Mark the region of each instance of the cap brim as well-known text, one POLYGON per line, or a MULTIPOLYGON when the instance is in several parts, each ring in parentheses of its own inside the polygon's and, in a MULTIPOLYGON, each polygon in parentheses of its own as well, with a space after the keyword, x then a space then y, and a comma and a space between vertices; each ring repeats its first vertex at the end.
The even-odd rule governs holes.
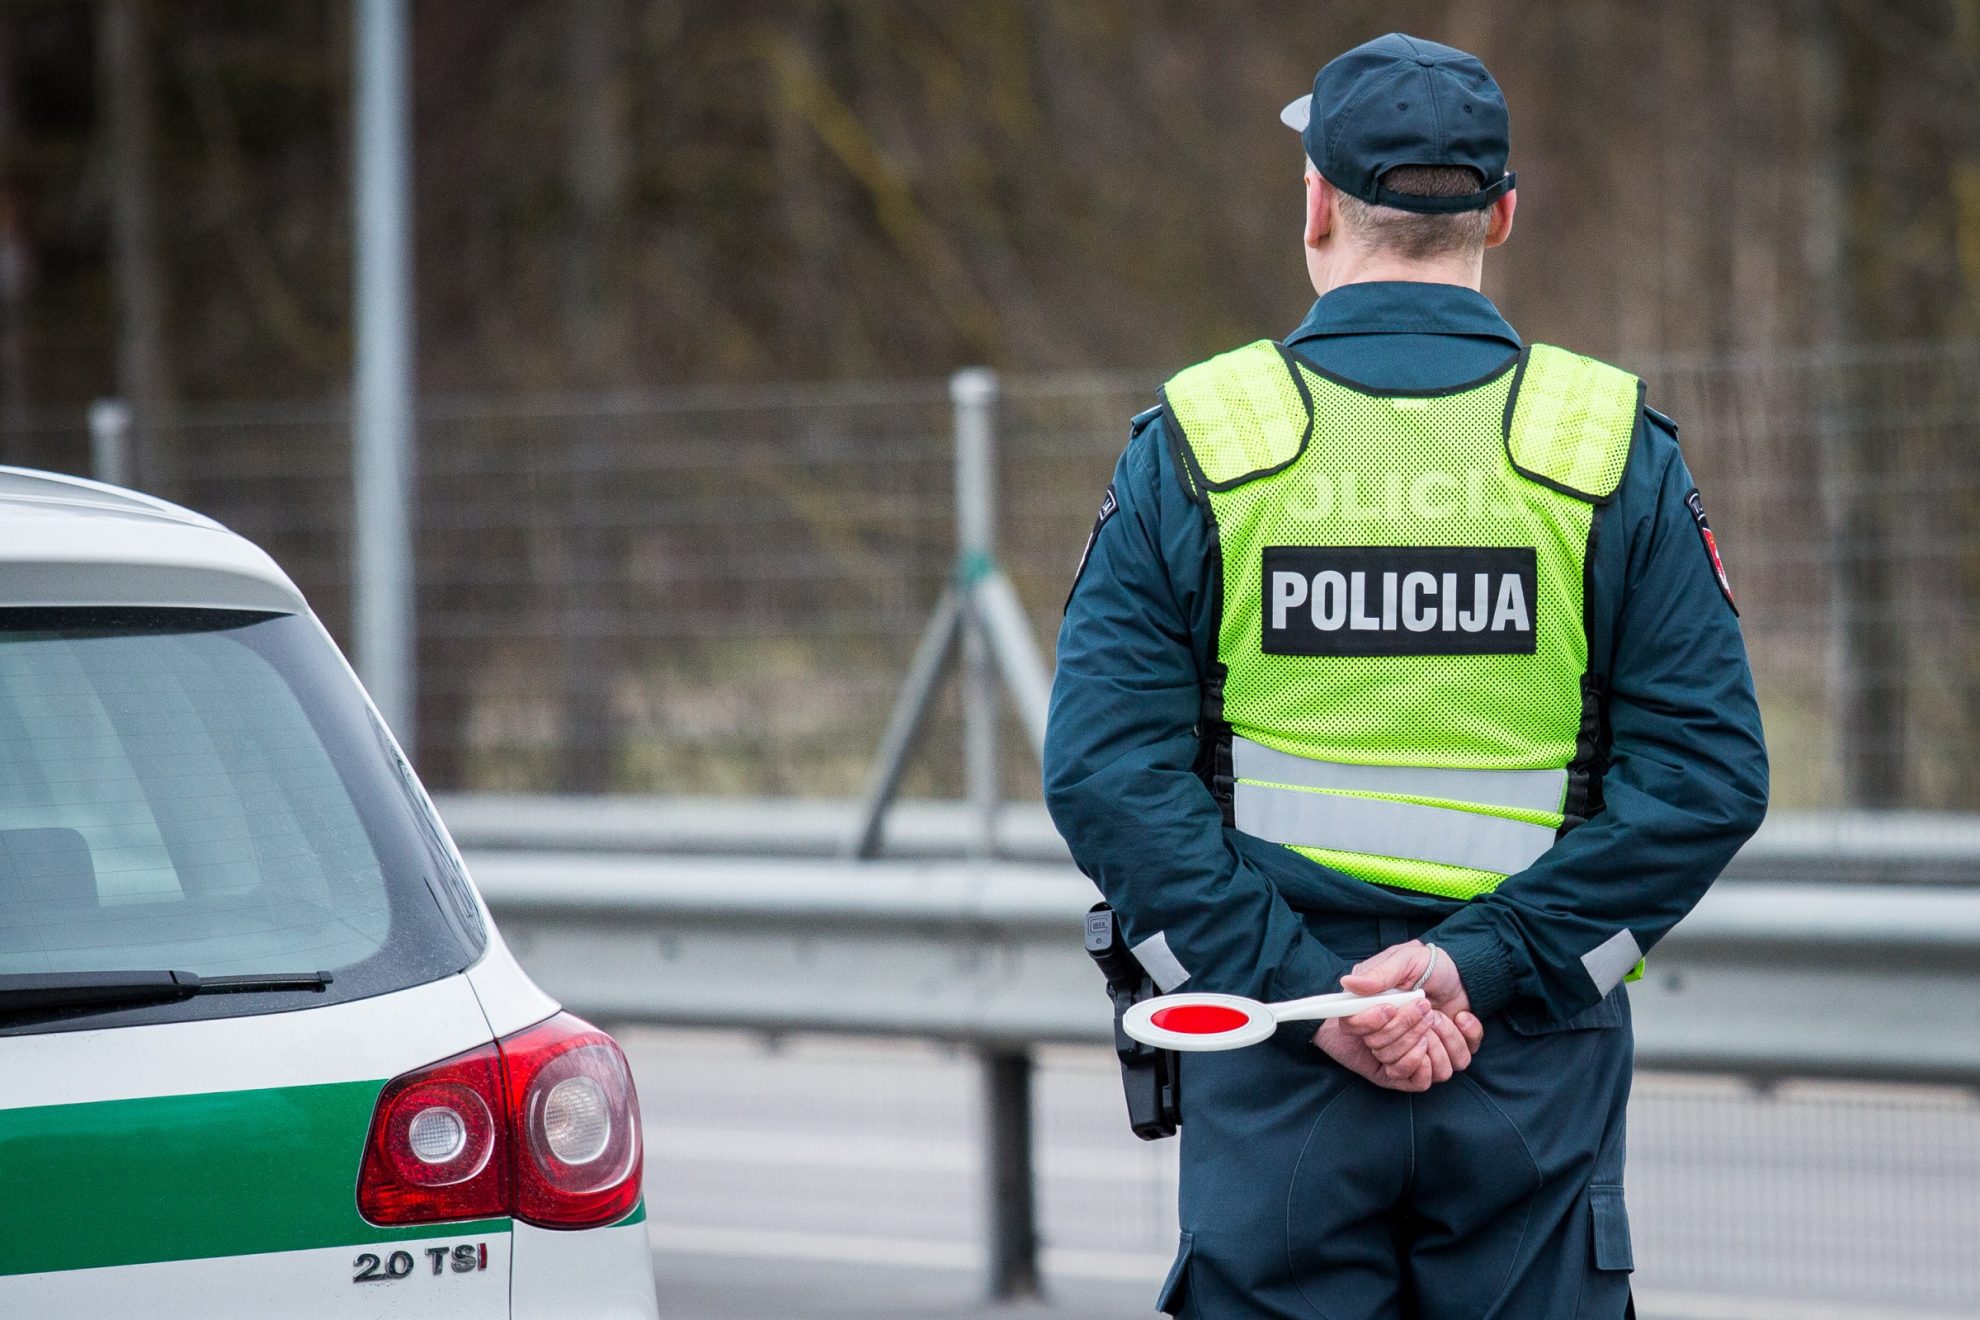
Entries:
POLYGON ((1285 106, 1280 115, 1281 122, 1296 132, 1303 133, 1309 123, 1312 95, 1308 94, 1300 97, 1285 106))

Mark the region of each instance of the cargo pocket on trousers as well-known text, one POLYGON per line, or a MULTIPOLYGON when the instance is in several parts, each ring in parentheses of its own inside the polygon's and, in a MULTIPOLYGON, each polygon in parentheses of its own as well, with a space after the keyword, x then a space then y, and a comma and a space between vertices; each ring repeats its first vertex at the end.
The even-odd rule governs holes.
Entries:
POLYGON ((1180 1234, 1178 1253, 1158 1295, 1156 1307, 1159 1312, 1174 1317, 1182 1316, 1188 1301, 1188 1282, 1189 1264, 1194 1237, 1189 1231, 1180 1234))
POLYGON ((1593 1246, 1595 1265, 1598 1270, 1628 1272, 1633 1271, 1633 1256, 1622 1185, 1592 1185, 1588 1191, 1592 1220, 1593 1246))
POLYGON ((1577 1309, 1578 1320, 1622 1320, 1630 1306, 1629 1277, 1634 1265, 1622 1184, 1598 1184, 1588 1187, 1593 1268, 1577 1309))

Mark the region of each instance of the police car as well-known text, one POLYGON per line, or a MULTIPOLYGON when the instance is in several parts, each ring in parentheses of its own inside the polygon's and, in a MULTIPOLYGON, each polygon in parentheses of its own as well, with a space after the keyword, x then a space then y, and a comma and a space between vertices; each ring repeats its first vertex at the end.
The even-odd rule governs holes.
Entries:
POLYGON ((206 518, 140 494, 66 477, 0 467, 0 1317, 45 1317, 652 1317, 656 1308, 641 1194, 642 1146, 634 1084, 618 1045, 535 988, 505 948, 432 806, 351 671, 290 580, 264 552, 206 518))

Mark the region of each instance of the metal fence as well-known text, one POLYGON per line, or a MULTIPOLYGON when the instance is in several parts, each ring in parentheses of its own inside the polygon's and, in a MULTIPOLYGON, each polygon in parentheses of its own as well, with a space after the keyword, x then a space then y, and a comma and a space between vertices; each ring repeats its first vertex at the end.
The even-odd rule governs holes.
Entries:
MULTIPOLYGON (((954 539, 949 401, 942 382, 525 396, 428 396, 421 411, 418 492, 419 762, 435 788, 843 796, 857 792, 922 623, 949 570, 954 539)), ((1740 600, 1775 754, 1777 804, 1966 807, 1980 799, 1980 764, 1966 752, 1980 733, 1980 392, 1980 343, 1647 365, 1653 403, 1678 417, 1740 600)), ((348 624, 349 428, 340 406, 181 406, 162 441, 161 493, 207 511, 266 545, 292 572, 340 636, 348 624)), ((1006 378, 998 418, 1003 557, 1048 651, 1066 585, 1132 413, 1153 401, 1154 374, 1006 378)), ((0 437, 8 458, 80 472, 89 461, 81 409, 0 437)), ((906 791, 919 795, 956 793, 958 712, 951 698, 906 791)), ((1003 742, 1009 793, 1036 795, 1035 770, 1016 731, 1003 742)))

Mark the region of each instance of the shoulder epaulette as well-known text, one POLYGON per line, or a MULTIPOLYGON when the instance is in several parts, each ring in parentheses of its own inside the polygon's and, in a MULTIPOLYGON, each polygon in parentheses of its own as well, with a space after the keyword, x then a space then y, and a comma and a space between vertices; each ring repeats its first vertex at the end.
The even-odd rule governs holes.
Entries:
POLYGON ((1304 382, 1276 342, 1264 339, 1190 367, 1171 379, 1162 392, 1178 452, 1188 455, 1195 483, 1206 491, 1221 491, 1284 469, 1302 454, 1312 429, 1312 405, 1304 382))
POLYGON ((1619 486, 1643 403, 1640 378, 1592 358, 1544 344, 1534 344, 1522 352, 1508 401, 1505 427, 1508 456, 1514 468, 1527 478, 1572 497, 1594 503, 1607 503, 1619 486))

